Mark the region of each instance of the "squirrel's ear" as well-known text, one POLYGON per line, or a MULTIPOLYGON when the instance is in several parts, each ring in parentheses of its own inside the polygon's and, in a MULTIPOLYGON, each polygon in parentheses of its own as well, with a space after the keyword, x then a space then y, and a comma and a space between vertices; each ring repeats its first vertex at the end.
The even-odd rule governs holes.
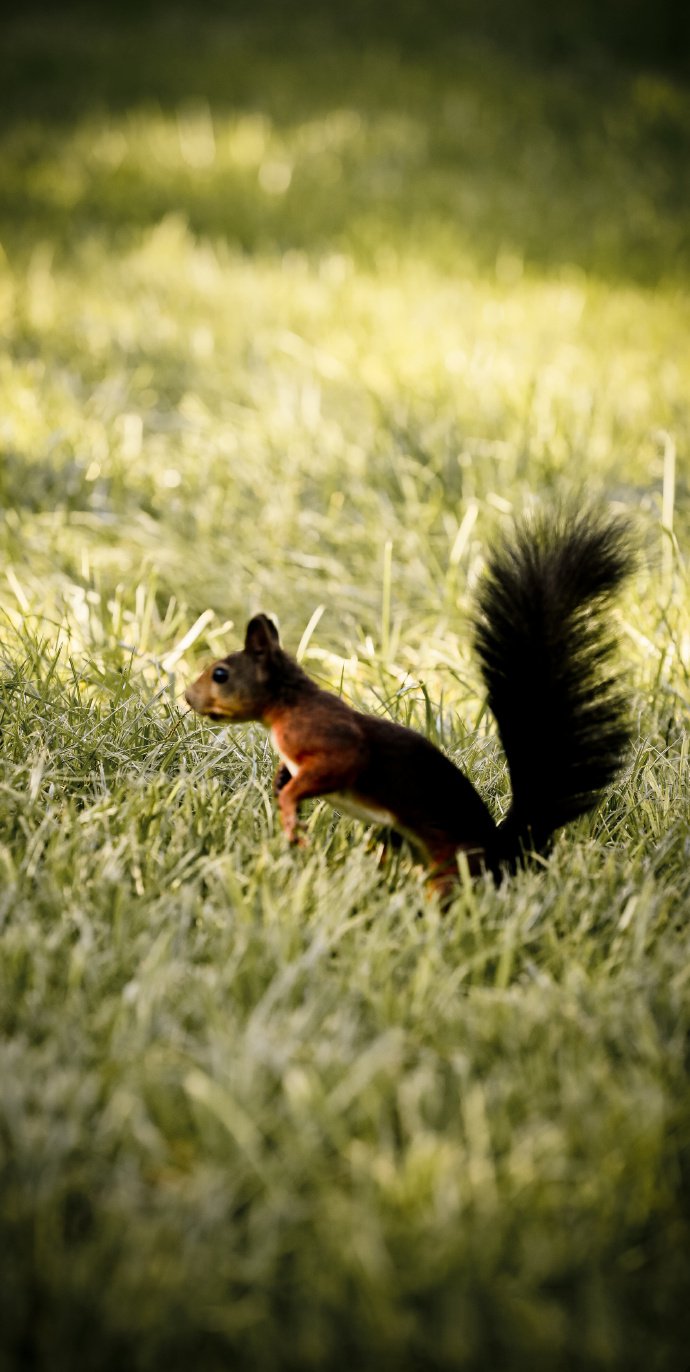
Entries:
POLYGON ((256 656, 263 656, 270 655, 279 645, 279 633, 273 621, 263 614, 259 614, 251 619, 247 626, 245 641, 245 651, 256 656))

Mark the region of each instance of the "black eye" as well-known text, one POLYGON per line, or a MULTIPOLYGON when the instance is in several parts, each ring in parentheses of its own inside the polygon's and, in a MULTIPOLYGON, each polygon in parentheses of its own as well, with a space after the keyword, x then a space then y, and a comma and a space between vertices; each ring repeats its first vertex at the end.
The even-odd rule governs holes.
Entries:
POLYGON ((227 682, 229 675, 228 669, 220 665, 215 667, 212 673, 212 680, 217 683, 222 683, 227 682))

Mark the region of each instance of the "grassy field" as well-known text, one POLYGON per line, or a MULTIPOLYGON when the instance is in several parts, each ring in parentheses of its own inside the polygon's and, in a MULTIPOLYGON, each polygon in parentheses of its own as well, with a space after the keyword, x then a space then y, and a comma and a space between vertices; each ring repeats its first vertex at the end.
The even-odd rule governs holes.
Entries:
POLYGON ((208 6, 194 12, 145 6, 123 18, 29 10, 7 23, 0 59, 0 499, 2 519, 0 730, 0 1368, 91 1372, 349 1369, 653 1369, 683 1367, 690 1335, 690 840, 688 583, 690 397, 690 93, 678 74, 580 42, 560 61, 537 45, 516 53, 483 30, 427 29, 404 4, 400 42, 386 23, 337 31, 328 16, 208 6), (309 849, 287 851, 271 801, 272 751, 260 729, 220 730, 181 710, 181 691, 207 658, 238 645, 249 614, 269 610, 308 669, 357 704, 419 727, 459 760, 498 813, 508 803, 505 768, 468 648, 468 610, 483 551, 511 511, 581 488, 632 514, 647 556, 620 607, 621 656, 637 720, 630 768, 596 814, 562 834, 547 865, 503 884, 464 886, 444 916, 404 852, 379 867, 376 836, 318 804, 308 814, 309 849))

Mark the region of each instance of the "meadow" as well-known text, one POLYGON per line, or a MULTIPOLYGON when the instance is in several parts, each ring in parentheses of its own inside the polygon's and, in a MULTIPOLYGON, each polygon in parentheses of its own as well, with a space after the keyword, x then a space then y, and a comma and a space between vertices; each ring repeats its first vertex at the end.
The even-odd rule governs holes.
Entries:
POLYGON ((276 5, 208 4, 26 9, 6 21, 0 60, 0 1180, 0 1367, 90 1372, 351 1369, 620 1369, 659 1372, 684 1366, 690 1329, 690 771, 689 766, 690 88, 666 52, 614 48, 588 29, 542 32, 536 5, 518 46, 449 4, 389 12, 359 4, 339 19, 312 0, 295 17, 276 5), (418 727, 462 765, 498 815, 509 803, 506 769, 468 644, 471 597, 486 547, 514 513, 576 490, 629 514, 645 555, 617 610, 621 665, 636 722, 629 766, 596 812, 561 834, 548 861, 503 883, 461 881, 451 909, 442 913, 405 849, 382 861, 377 834, 317 803, 307 810, 308 849, 286 849, 270 792, 275 759, 260 728, 220 729, 184 711, 183 689, 208 659, 239 646, 250 614, 270 611, 308 671, 356 705, 418 727))

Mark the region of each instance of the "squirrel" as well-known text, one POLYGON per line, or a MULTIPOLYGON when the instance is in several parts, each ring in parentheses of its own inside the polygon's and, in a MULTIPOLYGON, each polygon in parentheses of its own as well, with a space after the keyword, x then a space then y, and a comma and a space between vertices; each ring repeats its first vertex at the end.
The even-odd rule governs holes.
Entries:
POLYGON ((536 855, 546 853, 556 830, 594 807, 623 765, 630 734, 626 701, 611 665, 616 645, 608 614, 611 598, 635 563, 628 524, 590 509, 542 513, 518 522, 491 552, 477 590, 472 625, 473 646, 509 769, 512 797, 506 816, 498 823, 468 777, 426 737, 400 724, 355 710, 341 698, 320 687, 281 646, 277 627, 265 613, 249 620, 243 649, 211 664, 185 692, 188 704, 197 712, 219 722, 259 721, 268 728, 281 762, 274 783, 283 828, 290 843, 300 843, 299 806, 307 798, 324 797, 338 809, 402 834, 427 866, 433 889, 447 895, 458 876, 458 856, 464 854, 471 877, 487 871, 498 881, 536 855))

